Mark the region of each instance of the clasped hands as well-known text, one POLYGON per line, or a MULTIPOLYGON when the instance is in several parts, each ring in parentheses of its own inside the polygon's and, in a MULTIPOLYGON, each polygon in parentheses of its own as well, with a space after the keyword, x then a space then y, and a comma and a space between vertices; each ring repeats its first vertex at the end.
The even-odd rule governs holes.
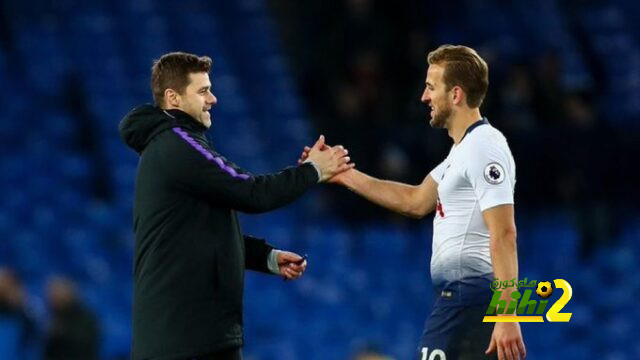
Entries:
POLYGON ((322 134, 312 147, 305 146, 298 161, 298 165, 311 160, 320 173, 320 182, 340 183, 340 175, 355 167, 355 163, 350 163, 350 158, 347 150, 342 145, 330 146, 326 144, 324 136, 322 134))

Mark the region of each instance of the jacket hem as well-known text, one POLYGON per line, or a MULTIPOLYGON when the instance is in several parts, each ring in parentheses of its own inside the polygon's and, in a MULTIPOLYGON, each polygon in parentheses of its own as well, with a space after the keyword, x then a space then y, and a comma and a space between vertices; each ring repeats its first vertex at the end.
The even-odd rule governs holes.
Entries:
POLYGON ((206 347, 195 349, 191 351, 175 353, 167 355, 153 356, 135 356, 131 358, 134 360, 179 360, 188 359, 192 357, 202 356, 229 348, 242 347, 243 343, 242 338, 235 338, 237 339, 232 339, 212 345, 206 347))

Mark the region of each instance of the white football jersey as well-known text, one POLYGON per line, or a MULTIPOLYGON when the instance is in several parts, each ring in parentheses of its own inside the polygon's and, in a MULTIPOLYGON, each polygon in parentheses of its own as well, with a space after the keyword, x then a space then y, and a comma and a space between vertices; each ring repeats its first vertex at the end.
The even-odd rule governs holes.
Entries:
POLYGON ((483 119, 472 125, 458 145, 454 144, 445 160, 429 173, 437 184, 438 200, 434 218, 431 266, 431 274, 434 285, 443 286, 452 282, 476 278, 491 278, 493 273, 490 254, 490 241, 489 232, 482 215, 482 211, 498 205, 514 203, 514 194, 516 166, 507 142, 502 133, 483 119))

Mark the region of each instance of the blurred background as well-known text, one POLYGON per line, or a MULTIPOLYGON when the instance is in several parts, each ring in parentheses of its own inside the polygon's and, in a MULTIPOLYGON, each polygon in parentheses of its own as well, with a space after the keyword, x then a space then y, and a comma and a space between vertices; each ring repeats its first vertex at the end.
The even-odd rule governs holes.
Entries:
MULTIPOLYGON (((180 50, 213 57, 213 92, 219 98, 210 135, 216 149, 252 173, 270 172, 295 163, 302 148, 324 133, 329 144, 344 144, 360 170, 378 177, 416 184, 447 155, 451 142, 446 133, 429 128, 426 107, 419 102, 426 73, 426 54, 444 42, 475 47, 489 64, 491 85, 481 112, 507 136, 517 164, 516 210, 521 278, 541 280, 566 279, 573 287, 573 298, 562 311, 573 313, 570 323, 522 324, 530 359, 640 359, 640 310, 634 301, 640 294, 640 220, 637 164, 640 150, 640 3, 630 0, 545 0, 535 1, 463 0, 454 2, 357 0, 119 1, 0 1, 0 89, 5 99, 0 117, 0 235, 0 359, 127 359, 130 350, 133 240, 131 207, 137 156, 118 139, 117 123, 132 106, 150 101, 149 72, 152 61, 167 52, 180 50)), ((412 359, 433 300, 429 274, 432 219, 408 220, 375 207, 344 189, 323 185, 287 208, 263 216, 241 216, 244 232, 265 237, 278 247, 309 254, 309 269, 300 281, 284 283, 277 278, 248 273, 245 294, 246 341, 245 356, 247 360, 346 359, 412 359)))

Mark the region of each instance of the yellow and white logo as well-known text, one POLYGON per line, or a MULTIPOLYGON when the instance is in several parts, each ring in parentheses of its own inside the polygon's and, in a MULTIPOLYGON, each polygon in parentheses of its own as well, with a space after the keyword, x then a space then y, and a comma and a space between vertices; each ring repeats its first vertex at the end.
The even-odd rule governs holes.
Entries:
MULTIPOLYGON (((543 315, 550 300, 532 300, 530 296, 534 293, 532 289, 526 289, 521 293, 522 288, 536 287, 536 294, 542 299, 546 299, 550 297, 554 291, 553 285, 549 281, 539 282, 533 281, 527 284, 526 281, 518 283, 512 280, 510 285, 519 288, 511 293, 511 299, 508 304, 506 299, 501 300, 502 292, 500 289, 504 289, 510 286, 508 281, 500 281, 495 280, 491 287, 494 292, 491 302, 484 318, 482 322, 544 322, 543 315)), ((563 291, 562 295, 554 302, 546 313, 546 318, 548 322, 567 322, 570 320, 572 313, 562 313, 560 312, 572 297, 572 289, 569 283, 563 279, 555 279, 553 282, 555 288, 563 291)))

